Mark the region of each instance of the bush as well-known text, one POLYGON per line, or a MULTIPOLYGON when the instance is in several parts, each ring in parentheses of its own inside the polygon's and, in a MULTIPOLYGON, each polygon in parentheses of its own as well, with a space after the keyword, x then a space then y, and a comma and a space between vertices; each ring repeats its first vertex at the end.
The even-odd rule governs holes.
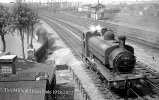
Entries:
POLYGON ((41 26, 39 26, 36 28, 35 35, 38 36, 38 41, 42 43, 45 43, 43 42, 47 41, 47 39, 48 35, 47 37, 48 33, 47 30, 43 27, 41 26))

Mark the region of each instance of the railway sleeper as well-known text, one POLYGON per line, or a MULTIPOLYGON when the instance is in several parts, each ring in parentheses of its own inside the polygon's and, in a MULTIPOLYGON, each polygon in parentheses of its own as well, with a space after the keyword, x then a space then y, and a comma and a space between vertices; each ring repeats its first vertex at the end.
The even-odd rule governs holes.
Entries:
POLYGON ((135 69, 140 70, 145 70, 147 69, 140 67, 142 66, 137 66, 139 67, 135 67, 135 69))
POLYGON ((137 61, 137 64, 140 66, 136 68, 141 70, 139 67, 143 68, 150 72, 154 74, 159 75, 159 73, 155 70, 150 67, 151 66, 146 65, 143 63, 139 61, 137 61))
POLYGON ((146 76, 147 78, 147 76, 151 77, 152 75, 152 73, 148 72, 143 72, 144 76, 146 76))
POLYGON ((146 79, 154 83, 159 82, 159 78, 148 78, 146 79))
POLYGON ((105 92, 106 90, 105 89, 107 88, 102 88, 105 86, 101 85, 99 87, 98 85, 98 90, 101 92, 105 92))

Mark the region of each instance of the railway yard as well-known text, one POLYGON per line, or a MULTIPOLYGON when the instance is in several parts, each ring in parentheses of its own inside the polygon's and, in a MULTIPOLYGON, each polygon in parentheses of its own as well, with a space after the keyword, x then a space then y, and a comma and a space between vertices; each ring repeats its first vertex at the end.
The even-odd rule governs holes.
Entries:
MULTIPOLYGON (((104 21, 81 18, 78 16, 72 15, 65 13, 51 13, 46 11, 42 11, 39 13, 41 26, 43 26, 47 30, 48 34, 48 40, 44 44, 44 46, 39 46, 47 48, 47 52, 41 62, 37 62, 33 61, 20 59, 19 57, 14 56, 14 61, 6 59, 10 62, 14 62, 15 59, 19 59, 12 65, 15 66, 16 74, 10 77, 6 76, 5 78, 0 75, 0 100, 159 100, 159 44, 158 40, 159 34, 157 31, 151 31, 147 29, 143 29, 142 27, 137 27, 122 23, 117 23, 109 21, 104 21), (116 66, 118 67, 109 68, 104 67, 108 64, 103 64, 101 60, 103 56, 98 58, 99 57, 95 56, 99 54, 93 52, 94 48, 100 46, 100 44, 94 45, 97 43, 105 43, 101 35, 88 31, 92 25, 96 26, 99 25, 114 33, 115 39, 120 41, 112 40, 116 42, 110 41, 106 43, 112 43, 108 47, 114 46, 113 42, 119 45, 119 46, 113 48, 110 52, 117 48, 121 48, 115 52, 123 51, 125 55, 123 59, 123 67, 121 64, 121 69, 123 72, 121 76, 117 73, 115 73, 115 68, 119 70, 118 66, 113 62, 112 66, 116 66), (98 40, 96 41, 90 42, 91 40, 86 41, 86 39, 94 37, 93 36, 98 38, 92 38, 98 40), (88 49, 92 50, 92 55, 90 52, 90 56, 87 57, 87 49, 88 49), (127 73, 123 73, 128 70, 132 68, 131 76, 127 73), (123 85, 124 89, 113 89, 122 87, 123 85), (26 92, 27 89, 30 89, 30 93, 26 92), (48 43, 51 39, 54 43, 48 43), (90 48, 84 48, 89 44, 90 48), (126 41, 124 37, 117 37, 125 35, 126 41), (126 48, 123 49, 121 43, 126 48), (15 88, 20 88, 20 90, 15 90, 15 88), (132 50, 125 51, 128 48, 132 50), (122 68, 126 66, 126 63, 128 68, 122 68), (134 60, 136 64, 132 64, 134 60), (46 91, 43 94, 42 90, 46 91), (38 89, 40 91, 33 91, 38 89), (134 48, 131 49, 130 45, 134 48), (131 63, 130 67, 128 63, 129 63, 131 63), (14 90, 10 89, 14 87, 14 90), (91 45, 93 45, 91 49, 91 45), (128 57, 132 57, 131 59, 128 57), (130 62, 128 60, 133 61, 130 62), (122 38, 124 41, 123 43, 122 38), (117 84, 122 83, 119 85, 117 84)), ((113 54, 110 53, 106 58, 104 53, 104 58, 109 60, 108 62, 105 59, 103 62, 109 63, 111 62, 110 59, 113 54)), ((3 63, 5 62, 2 57, 9 54, 2 55, 0 57, 0 62, 3 63)), ((120 57, 115 56, 116 61, 120 61, 119 58, 123 57, 121 53, 120 57)), ((103 48, 109 48, 104 45, 99 51, 100 54, 103 48)), ((111 36, 109 38, 114 38, 110 32, 111 36)), ((104 35, 104 39, 108 35, 104 35)))
MULTIPOLYGON (((73 55, 78 59, 76 60, 80 61, 80 56, 79 56, 82 50, 79 48, 81 45, 80 40, 81 42, 81 34, 84 32, 82 31, 88 29, 88 26, 93 23, 97 25, 102 23, 104 22, 97 22, 99 23, 89 20, 91 21, 84 22, 87 20, 85 19, 78 19, 71 17, 71 19, 68 17, 64 17, 64 18, 60 16, 51 14, 46 16, 46 14, 44 14, 45 16, 46 17, 42 16, 40 17, 51 26, 52 26, 54 30, 58 33, 63 33, 62 30, 65 30, 65 34, 59 34, 60 37, 64 40, 66 45, 68 44, 68 45, 72 50, 73 48, 73 55), (60 28, 61 26, 61 30, 60 28)), ((138 68, 139 71, 140 69, 141 73, 147 73, 148 76, 146 77, 150 77, 150 81, 149 79, 148 81, 152 86, 156 93, 152 94, 154 93, 151 91, 147 92, 145 96, 143 97, 139 97, 141 96, 136 93, 134 94, 138 96, 138 98, 134 97, 136 98, 133 97, 133 99, 143 99, 156 100, 158 99, 158 75, 158 68, 154 66, 157 66, 157 48, 154 48, 156 47, 143 42, 146 42, 139 39, 136 41, 134 41, 134 36, 132 39, 131 36, 128 38, 128 42, 125 42, 132 45, 135 49, 135 55, 137 58, 137 64, 138 66, 142 66, 145 68, 139 67, 138 68), (153 50, 156 52, 147 51, 149 50, 153 50), (152 59, 152 58, 154 55, 156 59, 152 59), (150 59, 150 61, 147 61, 147 59, 150 59), (157 88, 157 92, 156 90, 157 88)), ((120 97, 120 96, 115 94, 108 90, 104 84, 102 84, 101 80, 100 80, 98 75, 94 73, 94 71, 90 68, 87 66, 93 66, 91 65, 85 65, 82 69, 86 72, 95 86, 96 89, 95 90, 97 89, 97 91, 92 91, 88 89, 87 85, 89 85, 88 79, 82 79, 80 72, 76 73, 76 70, 78 69, 74 69, 75 74, 77 74, 77 76, 81 82, 82 86, 85 90, 88 96, 90 96, 90 98, 96 100, 97 98, 106 99, 117 99, 126 98, 124 97, 120 97), (94 95, 96 95, 97 96, 95 98, 94 95), (98 94, 99 97, 97 97, 98 94), (80 78, 81 76, 81 80, 80 78)), ((117 35, 120 34, 123 30, 119 33, 117 33, 117 35)), ((69 61, 66 61, 68 64, 69 65, 69 61)), ((108 25, 106 24, 102 26, 106 26, 108 25)), ((109 27, 112 29, 111 26, 107 26, 109 27)), ((131 91, 135 92, 134 90, 131 91)), ((122 33, 127 33, 125 32, 124 32, 122 33)), ((153 44, 154 43, 150 42, 151 43, 153 44)), ((72 62, 72 61, 70 62, 71 64, 72 62)), ((128 99, 132 99, 132 98, 130 98, 128 99)), ((135 36, 135 31, 134 34, 135 36)))

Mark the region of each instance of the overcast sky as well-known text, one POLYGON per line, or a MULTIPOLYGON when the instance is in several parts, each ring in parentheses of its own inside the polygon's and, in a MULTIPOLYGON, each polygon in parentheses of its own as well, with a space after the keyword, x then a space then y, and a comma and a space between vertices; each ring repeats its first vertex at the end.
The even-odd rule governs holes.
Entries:
MULTIPOLYGON (((77 2, 90 3, 97 3, 98 1, 98 0, 51 0, 54 1, 68 1, 69 3, 69 1, 73 2, 77 2)), ((116 2, 127 1, 137 1, 135 0, 99 0, 100 1, 99 2, 103 3, 110 2, 114 2, 112 1, 116 2)), ((28 1, 33 2, 31 1, 36 2, 41 2, 39 1, 43 2, 52 1, 50 0, 25 0, 28 1)), ((13 1, 11 2, 16 1, 14 0, 0 0, 0 2, 6 3, 10 3, 8 2, 13 1)), ((136 0, 139 1, 144 1, 142 0, 136 0)), ((151 1, 149 0, 143 0, 146 1, 151 1)))

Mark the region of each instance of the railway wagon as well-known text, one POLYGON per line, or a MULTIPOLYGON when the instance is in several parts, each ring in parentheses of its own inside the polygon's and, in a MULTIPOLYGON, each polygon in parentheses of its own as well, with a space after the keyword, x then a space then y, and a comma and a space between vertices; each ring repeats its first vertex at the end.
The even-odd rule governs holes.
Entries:
POLYGON ((128 89, 131 87, 141 87, 144 82, 144 75, 143 75, 136 70, 135 69, 136 62, 136 58, 134 55, 134 49, 132 46, 128 45, 125 44, 126 37, 124 36, 119 36, 118 39, 119 40, 115 39, 115 36, 111 30, 107 30, 103 28, 101 31, 103 35, 101 36, 99 32, 97 31, 92 32, 90 31, 83 33, 82 38, 82 56, 87 63, 91 63, 93 68, 99 73, 100 73, 100 77, 108 87, 116 89, 128 89))

